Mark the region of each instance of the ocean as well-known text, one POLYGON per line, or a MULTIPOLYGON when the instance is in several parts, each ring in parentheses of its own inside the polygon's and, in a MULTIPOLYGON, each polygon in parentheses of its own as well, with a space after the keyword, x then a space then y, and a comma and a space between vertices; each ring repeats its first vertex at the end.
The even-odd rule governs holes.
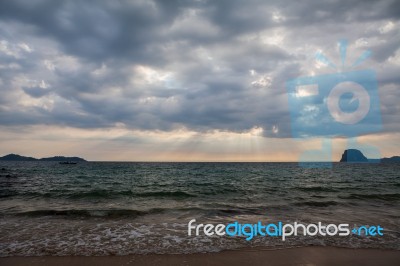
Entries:
POLYGON ((167 254, 206 252, 256 247, 266 249, 278 249, 305 246, 329 246, 355 248, 372 248, 400 250, 400 164, 356 164, 334 163, 332 168, 300 168, 297 163, 206 163, 84 162, 73 165, 63 165, 56 162, 0 162, 0 256, 91 255, 167 254), (290 237, 284 242, 278 237, 256 237, 246 242, 245 237, 211 236, 188 236, 187 229, 188 222, 193 219, 199 223, 262 222, 341 223, 347 223, 352 226, 379 225, 384 228, 384 236, 304 236, 290 237))

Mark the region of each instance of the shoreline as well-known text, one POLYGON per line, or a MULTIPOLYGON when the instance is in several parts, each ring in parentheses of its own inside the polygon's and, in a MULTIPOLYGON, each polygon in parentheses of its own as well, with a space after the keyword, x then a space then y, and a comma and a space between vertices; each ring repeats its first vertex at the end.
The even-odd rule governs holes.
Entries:
POLYGON ((400 250, 362 249, 355 249, 331 247, 321 247, 313 246, 311 247, 305 247, 271 250, 253 249, 230 250, 213 253, 173 254, 125 255, 127 256, 71 256, 15 257, 4 257, 0 258, 0 265, 17 266, 29 265, 34 266, 38 265, 49 266, 55 265, 64 266, 70 266, 93 265, 99 266, 136 265, 231 265, 242 265, 246 264, 255 265, 297 265, 368 265, 397 265, 400 261, 400 250))

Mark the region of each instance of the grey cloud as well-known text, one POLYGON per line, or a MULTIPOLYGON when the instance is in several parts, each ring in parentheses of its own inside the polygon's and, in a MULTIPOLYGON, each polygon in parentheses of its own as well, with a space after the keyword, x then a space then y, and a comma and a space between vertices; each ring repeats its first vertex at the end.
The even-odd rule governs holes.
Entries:
POLYGON ((49 91, 44 88, 38 87, 23 87, 24 92, 35 98, 39 98, 47 94, 49 91))
MULTIPOLYGON (((383 40, 377 43, 369 42, 366 47, 374 51, 371 65, 375 66, 382 86, 390 84, 398 89, 400 83, 396 66, 386 61, 397 52, 400 39, 398 28, 383 34, 376 29, 389 20, 399 23, 399 4, 395 1, 311 1, 303 2, 281 1, 50 1, 7 1, 0 5, 0 38, 15 44, 25 42, 32 47, 33 52, 22 52, 20 58, 1 52, 0 91, 5 96, 0 99, 0 124, 52 124, 88 128, 112 127, 117 123, 123 123, 130 128, 158 130, 170 130, 180 127, 201 131, 217 129, 241 132, 259 126, 264 127, 264 135, 272 137, 290 137, 290 122, 285 85, 286 80, 307 74, 314 51, 321 48, 330 55, 337 55, 335 43, 340 38, 351 38, 350 43, 362 38, 383 40), (18 106, 19 91, 40 102, 31 106, 18 106), (139 83, 131 82, 141 79, 142 74, 160 80, 139 83), (141 74, 134 71, 136 66, 148 67, 150 72, 141 74), (42 80, 48 81, 49 87, 45 89, 36 84, 42 80), (274 39, 277 29, 283 40, 274 39), (28 81, 15 80, 24 76, 28 81)), ((393 104, 390 97, 382 97, 382 104, 389 104, 382 112, 389 130, 397 130, 395 114, 400 112, 393 104)))

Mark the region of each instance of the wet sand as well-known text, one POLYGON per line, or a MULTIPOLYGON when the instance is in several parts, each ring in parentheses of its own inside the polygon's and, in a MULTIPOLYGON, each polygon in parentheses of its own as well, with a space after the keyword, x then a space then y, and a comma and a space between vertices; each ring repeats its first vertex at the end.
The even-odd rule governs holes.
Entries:
POLYGON ((172 255, 135 255, 123 256, 85 257, 79 256, 75 257, 71 256, 61 257, 14 257, 0 258, 0 265, 15 266, 29 265, 34 266, 48 266, 52 265, 65 266, 78 266, 89 265, 104 266, 131 265, 218 265, 286 265, 292 266, 337 265, 378 265, 382 266, 389 265, 400 265, 400 251, 396 251, 372 249, 351 249, 328 247, 304 247, 302 248, 297 248, 277 250, 272 250, 251 249, 245 250, 225 251, 217 253, 207 253, 172 255))

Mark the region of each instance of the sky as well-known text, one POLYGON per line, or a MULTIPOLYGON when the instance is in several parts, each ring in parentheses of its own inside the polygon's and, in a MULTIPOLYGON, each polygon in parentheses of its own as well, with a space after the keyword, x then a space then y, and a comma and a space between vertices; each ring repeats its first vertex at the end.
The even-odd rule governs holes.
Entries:
MULTIPOLYGON (((305 150, 322 148, 320 136, 300 139, 293 139, 286 81, 299 77, 329 74, 336 71, 314 59, 319 51, 337 65, 340 61, 337 41, 347 39, 347 61, 352 62, 368 49, 373 53, 357 69, 371 69, 376 73, 382 121, 382 131, 359 135, 358 141, 378 148, 382 156, 400 155, 400 2, 395 0, 371 1, 285 1, 235 1, 140 1, 82 1, 17 0, 0 2, 0 156, 12 153, 38 157, 58 155, 80 156, 90 160, 113 161, 296 161, 305 150)), ((345 137, 334 137, 332 158, 337 161, 347 145, 345 137)))

